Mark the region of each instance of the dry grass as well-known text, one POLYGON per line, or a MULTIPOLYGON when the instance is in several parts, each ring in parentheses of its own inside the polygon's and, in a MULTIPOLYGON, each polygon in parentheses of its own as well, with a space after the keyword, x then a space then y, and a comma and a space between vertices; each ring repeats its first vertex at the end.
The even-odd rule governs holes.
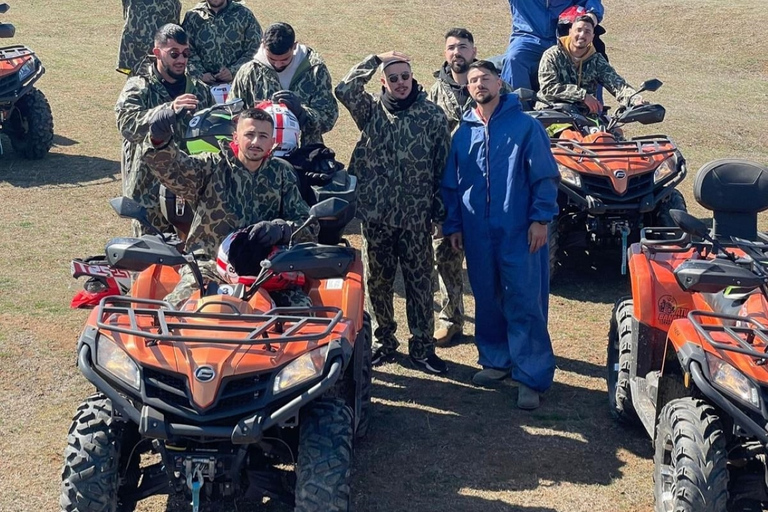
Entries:
MULTIPOLYGON (((514 391, 490 392, 467 385, 476 363, 476 351, 469 341, 440 352, 452 362, 449 378, 432 378, 392 364, 375 375, 375 421, 369 438, 357 447, 353 490, 357 511, 634 511, 652 509, 650 442, 642 432, 625 430, 612 423, 607 412, 604 373, 606 333, 612 302, 629 289, 614 258, 593 261, 582 258, 565 271, 563 284, 552 289, 551 330, 558 359, 556 382, 539 411, 524 414, 514 408, 514 391)), ((53 510, 57 504, 61 457, 70 418, 79 400, 91 390, 74 365, 75 340, 86 314, 66 308, 79 284, 67 277, 70 258, 100 252, 109 236, 128 232, 128 224, 112 215, 105 200, 119 193, 118 141, 112 109, 123 80, 112 71, 122 16, 117 2, 34 0, 14 3, 4 19, 16 23, 18 40, 39 52, 49 72, 39 84, 53 104, 58 144, 46 161, 26 162, 9 155, 0 158, 0 267, 0 407, 0 511, 53 510)), ((765 0, 697 1, 607 0, 608 50, 616 67, 634 84, 655 76, 666 84, 653 98, 667 106, 668 120, 659 128, 677 140, 694 171, 709 159, 736 155, 768 163, 768 151, 762 135, 768 128, 764 105, 768 97, 768 46, 760 34, 765 0)), ((425 85, 431 84, 431 71, 441 63, 442 33, 451 25, 470 27, 484 56, 502 52, 506 43, 509 21, 507 2, 496 0, 469 4, 455 0, 331 2, 327 0, 271 3, 246 0, 264 26, 279 19, 292 22, 302 40, 323 53, 336 79, 367 53, 398 49, 415 57, 415 72, 425 85)), ((327 142, 346 160, 358 135, 345 112, 327 142)), ((142 505, 140 510, 166 510, 161 498, 142 505)), ((691 205, 691 178, 682 185, 691 205)), ((169 510, 189 510, 185 504, 170 504, 169 510)), ((468 315, 473 316, 471 297, 467 295, 468 315)))

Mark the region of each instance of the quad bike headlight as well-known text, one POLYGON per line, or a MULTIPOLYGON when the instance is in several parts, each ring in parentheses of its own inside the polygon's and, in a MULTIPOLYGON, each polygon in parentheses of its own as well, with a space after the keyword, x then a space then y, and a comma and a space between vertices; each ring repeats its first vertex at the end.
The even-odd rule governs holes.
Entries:
POLYGON ((114 342, 103 336, 98 338, 96 352, 96 362, 98 366, 109 373, 137 390, 140 390, 140 373, 137 365, 126 352, 117 346, 114 342))
POLYGON ((662 164, 658 167, 654 173, 654 184, 664 180, 675 173, 676 169, 676 159, 674 156, 668 158, 662 162, 662 164))
POLYGON ((558 169, 560 173, 562 181, 572 185, 579 188, 581 187, 581 180, 580 176, 578 172, 574 171, 563 165, 558 163, 558 169))
POLYGON ((706 357, 712 382, 717 387, 744 402, 758 409, 760 408, 760 404, 759 391, 756 385, 742 373, 730 364, 708 353, 707 352, 706 357))
POLYGON ((275 378, 273 386, 273 394, 277 394, 307 381, 321 374, 325 366, 326 359, 328 352, 328 344, 307 352, 290 363, 279 372, 275 378))
POLYGON ((19 79, 22 83, 27 78, 34 73, 36 67, 35 58, 30 58, 21 68, 19 71, 19 79))

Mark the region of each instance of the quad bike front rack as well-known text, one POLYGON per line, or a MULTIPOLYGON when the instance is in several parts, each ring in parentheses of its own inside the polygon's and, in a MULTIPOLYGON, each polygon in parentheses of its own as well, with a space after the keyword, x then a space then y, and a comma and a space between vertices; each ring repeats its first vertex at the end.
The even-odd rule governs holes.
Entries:
POLYGON ((97 326, 100 330, 142 337, 153 342, 188 342, 241 344, 246 343, 266 345, 269 351, 272 344, 283 344, 300 341, 318 341, 328 336, 342 318, 342 310, 335 307, 292 307, 274 308, 262 314, 246 314, 239 311, 229 302, 208 302, 194 311, 178 311, 166 301, 122 296, 106 296, 99 303, 97 326), (213 305, 232 308, 232 312, 205 312, 205 308, 213 305), (239 333, 241 336, 209 336, 213 333, 239 333), (202 323, 198 320, 214 320, 220 323, 202 323), (190 333, 185 335, 179 334, 180 329, 190 333), (131 326, 123 326, 126 318, 131 326))
POLYGON ((756 364, 761 365, 768 363, 768 328, 752 317, 694 310, 688 314, 688 318, 699 334, 703 336, 711 346, 717 349, 743 354, 757 359, 756 364), (704 322, 703 320, 716 321, 717 323, 704 322))
POLYGON ((626 141, 592 142, 579 142, 562 139, 551 139, 551 148, 553 155, 575 158, 581 161, 585 159, 628 158, 642 158, 650 162, 654 156, 667 154, 671 157, 677 149, 677 145, 668 137, 664 136, 645 136, 626 141))

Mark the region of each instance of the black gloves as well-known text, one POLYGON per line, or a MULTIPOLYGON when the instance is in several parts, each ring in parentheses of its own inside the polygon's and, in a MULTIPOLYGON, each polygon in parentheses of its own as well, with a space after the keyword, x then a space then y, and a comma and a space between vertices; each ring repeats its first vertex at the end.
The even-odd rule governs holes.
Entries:
POLYGON ((272 221, 261 221, 247 228, 249 242, 253 244, 268 246, 281 245, 289 244, 292 231, 291 227, 283 219, 277 219, 272 221))
POLYGON ((335 172, 344 167, 343 165, 335 160, 335 152, 331 149, 319 143, 302 146, 289 155, 288 160, 296 169, 301 177, 310 185, 316 185, 323 186, 331 181, 335 172))
POLYGON ((274 245, 284 245, 289 243, 292 231, 287 222, 281 219, 277 219, 273 221, 261 221, 240 231, 231 242, 228 254, 229 261, 237 274, 255 276, 261 271, 260 262, 268 257, 274 245))
POLYGON ((149 134, 151 139, 158 142, 161 141, 165 142, 171 139, 176 119, 176 115, 171 107, 164 107, 153 112, 149 118, 149 134))
POLYGON ((283 103, 296 117, 299 123, 301 129, 303 129, 308 119, 308 115, 301 103, 301 99, 293 91, 287 90, 281 90, 273 94, 271 101, 275 103, 283 103))

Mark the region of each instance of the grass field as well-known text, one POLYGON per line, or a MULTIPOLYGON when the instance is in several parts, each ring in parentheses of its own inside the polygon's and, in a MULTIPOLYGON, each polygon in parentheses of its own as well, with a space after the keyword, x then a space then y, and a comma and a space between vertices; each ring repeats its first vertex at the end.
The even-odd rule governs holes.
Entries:
MULTIPOLYGON (((452 363, 448 377, 434 379, 395 364, 375 374, 375 415, 370 436, 357 447, 353 479, 354 502, 358 511, 496 511, 500 512, 643 511, 652 510, 651 444, 642 431, 623 429, 612 422, 607 410, 604 374, 606 335, 613 301, 629 290, 614 258, 582 259, 566 267, 561 283, 552 289, 550 329, 558 358, 555 384, 539 410, 528 414, 514 408, 515 392, 474 389, 468 382, 476 366, 476 351, 469 336, 460 344, 439 351, 452 363)), ((119 2, 31 0, 13 3, 3 19, 17 25, 16 42, 36 49, 48 71, 39 84, 53 106, 57 138, 55 148, 43 162, 26 162, 9 153, 0 158, 0 373, 0 512, 53 510, 58 504, 59 474, 69 421, 79 401, 92 391, 75 366, 75 343, 86 313, 67 309, 70 298, 81 285, 67 275, 70 258, 100 253, 109 237, 128 233, 129 224, 113 215, 106 200, 120 194, 119 143, 112 109, 124 81, 113 71, 122 19, 119 2)), ((768 44, 764 36, 765 0, 668 0, 605 0, 608 53, 617 69, 634 85, 654 76, 664 81, 664 88, 648 97, 667 106, 667 121, 653 129, 673 136, 687 158, 692 172, 714 157, 747 157, 768 164, 768 59, 768 44)), ((317 49, 325 58, 336 81, 365 54, 395 49, 412 55, 416 76, 425 86, 432 85, 431 73, 442 61, 442 34, 451 26, 464 25, 474 32, 481 56, 503 52, 509 30, 508 4, 501 0, 483 0, 472 4, 453 0, 331 2, 327 0, 270 3, 246 0, 264 27, 274 21, 290 21, 302 41, 317 49)), ((344 111, 326 142, 346 161, 358 134, 344 111)), ((190 510, 188 505, 155 499, 141 505, 139 511, 190 510)), ((681 186, 693 213, 707 216, 693 201, 690 176, 681 186)), ((471 295, 467 294, 468 336, 474 331, 471 295)), ((405 325, 402 299, 397 299, 401 325, 405 325)))

